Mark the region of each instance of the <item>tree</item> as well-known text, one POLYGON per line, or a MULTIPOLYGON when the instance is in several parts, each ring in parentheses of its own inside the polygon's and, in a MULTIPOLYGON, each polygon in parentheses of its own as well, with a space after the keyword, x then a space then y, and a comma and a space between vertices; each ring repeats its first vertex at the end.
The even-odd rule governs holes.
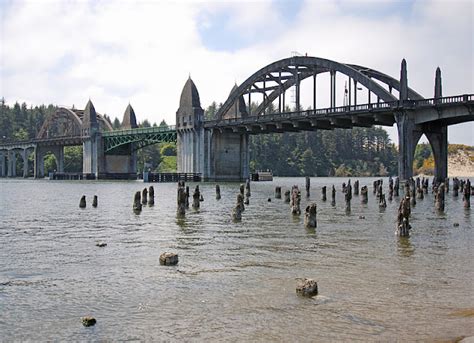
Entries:
POLYGON ((176 145, 173 143, 167 143, 162 145, 160 152, 162 156, 176 156, 177 154, 176 145))
POLYGON ((120 120, 116 117, 113 122, 112 125, 113 129, 115 130, 119 130, 121 128, 121 124, 120 120))

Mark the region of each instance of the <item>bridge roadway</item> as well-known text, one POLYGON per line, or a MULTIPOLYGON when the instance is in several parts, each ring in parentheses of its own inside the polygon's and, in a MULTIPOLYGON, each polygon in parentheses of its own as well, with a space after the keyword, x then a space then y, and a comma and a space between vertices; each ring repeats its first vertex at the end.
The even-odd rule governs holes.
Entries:
POLYGON ((363 104, 354 106, 343 106, 331 108, 277 113, 245 117, 204 121, 204 127, 208 129, 217 129, 221 131, 244 132, 253 134, 310 130, 359 127, 370 127, 374 125, 393 126, 396 122, 396 114, 404 112, 413 112, 415 126, 433 122, 445 125, 451 125, 474 120, 474 94, 464 94, 464 95, 417 100, 411 100, 363 104))

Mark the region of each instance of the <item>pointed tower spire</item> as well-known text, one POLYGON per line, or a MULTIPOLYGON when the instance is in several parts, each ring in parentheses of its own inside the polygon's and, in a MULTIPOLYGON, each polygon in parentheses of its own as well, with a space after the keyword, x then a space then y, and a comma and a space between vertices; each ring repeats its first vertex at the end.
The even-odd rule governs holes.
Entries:
POLYGON ((136 120, 135 112, 134 111, 132 107, 129 103, 124 113, 123 118, 121 125, 121 128, 126 129, 130 129, 137 128, 138 126, 136 120))
POLYGON ((437 98, 441 98, 442 96, 442 84, 441 71, 439 67, 437 67, 435 76, 435 80, 434 97, 437 98))
POLYGON ((89 99, 84 111, 83 123, 83 127, 85 123, 97 123, 97 115, 93 104, 91 100, 89 99))
POLYGON ((407 66, 406 61, 404 58, 401 63, 400 82, 400 89, 399 100, 403 101, 404 100, 408 100, 408 89, 407 70, 407 66))
MULTIPOLYGON (((231 107, 223 116, 224 119, 239 118, 244 118, 248 116, 247 108, 243 96, 241 95, 232 105, 231 107)), ((229 98, 231 95, 238 87, 237 83, 235 83, 229 94, 229 98)))
POLYGON ((176 114, 176 124, 178 129, 183 128, 194 128, 200 125, 203 119, 203 115, 204 111, 201 107, 199 94, 197 88, 192 80, 190 75, 183 88, 180 99, 180 104, 176 114))

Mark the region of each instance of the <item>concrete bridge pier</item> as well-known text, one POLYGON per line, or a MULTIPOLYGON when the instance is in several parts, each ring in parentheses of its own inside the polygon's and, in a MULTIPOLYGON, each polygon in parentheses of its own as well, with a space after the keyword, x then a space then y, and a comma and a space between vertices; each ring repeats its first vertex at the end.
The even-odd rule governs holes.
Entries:
POLYGON ((16 175, 16 154, 14 150, 10 150, 8 153, 8 177, 15 177, 16 175))
POLYGON ((431 146, 435 162, 435 166, 434 175, 438 182, 444 182, 448 175, 448 154, 447 125, 439 125, 434 128, 431 124, 424 132, 431 146))
MULTIPOLYGON (((99 131, 99 126, 95 109, 91 101, 89 100, 84 111, 82 123, 82 132, 83 136, 89 136, 90 138, 83 142, 83 173, 88 174, 93 174, 98 178, 99 168, 99 155, 103 157, 103 149, 99 150, 98 148, 102 146, 99 131)), ((103 164, 103 158, 101 160, 103 164)))
POLYGON ((22 156, 23 164, 23 177, 26 178, 28 177, 28 155, 27 150, 29 149, 23 149, 20 154, 21 158, 22 156))
MULTIPOLYGON (((239 181, 247 179, 249 175, 249 149, 248 145, 249 135, 245 132, 236 132, 204 127, 204 112, 200 105, 199 92, 190 77, 186 83, 181 94, 180 105, 176 115, 178 166, 178 172, 195 173, 201 173, 203 180, 208 181, 212 180, 239 181)), ((242 97, 223 117, 239 118, 246 115, 245 103, 242 97)))
POLYGON ((6 156, 5 152, 1 151, 0 154, 0 177, 5 177, 7 175, 6 168, 6 156))

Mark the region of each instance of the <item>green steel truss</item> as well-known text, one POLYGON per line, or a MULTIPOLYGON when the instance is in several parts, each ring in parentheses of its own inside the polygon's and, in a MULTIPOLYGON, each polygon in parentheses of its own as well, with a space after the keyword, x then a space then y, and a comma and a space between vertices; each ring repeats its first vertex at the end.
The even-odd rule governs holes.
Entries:
POLYGON ((132 151, 140 149, 153 144, 164 142, 176 142, 177 138, 177 135, 175 126, 167 126, 165 127, 152 127, 113 131, 103 132, 102 136, 104 140, 104 149, 105 153, 109 152, 120 147, 133 143, 132 151))

